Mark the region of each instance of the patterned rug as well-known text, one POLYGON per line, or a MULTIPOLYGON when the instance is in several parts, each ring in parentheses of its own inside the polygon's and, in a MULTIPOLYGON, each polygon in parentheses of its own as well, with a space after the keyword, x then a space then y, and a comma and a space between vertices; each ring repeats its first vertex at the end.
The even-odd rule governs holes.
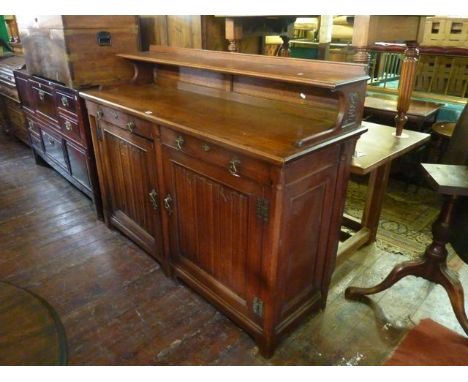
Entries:
MULTIPOLYGON (((404 183, 391 179, 387 188, 380 220, 376 243, 377 247, 387 252, 415 257, 420 256, 431 241, 431 225, 437 218, 442 201, 441 196, 432 190, 421 187, 415 190, 414 186, 407 190, 404 183)), ((367 182, 357 182, 353 180, 349 182, 345 210, 346 214, 361 219, 367 192, 367 182)))

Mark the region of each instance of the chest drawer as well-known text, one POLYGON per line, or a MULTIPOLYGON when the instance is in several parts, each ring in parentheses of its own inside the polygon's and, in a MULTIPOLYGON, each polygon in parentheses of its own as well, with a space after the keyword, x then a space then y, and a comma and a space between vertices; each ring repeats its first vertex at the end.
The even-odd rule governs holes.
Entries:
POLYGON ((47 155, 61 166, 67 170, 67 165, 64 154, 62 142, 61 138, 54 135, 49 132, 42 130, 42 134, 44 147, 44 150, 47 155))
POLYGON ((189 155, 198 159, 224 168, 227 176, 238 178, 241 177, 246 177, 267 185, 271 184, 270 175, 270 167, 265 163, 251 158, 207 141, 163 127, 161 127, 161 142, 166 146, 189 155))
POLYGON ((61 113, 59 113, 58 118, 61 131, 65 136, 70 138, 76 141, 80 144, 82 140, 79 123, 75 120, 71 118, 67 117, 61 113))
POLYGON ((46 117, 55 121, 57 118, 56 113, 54 93, 53 88, 49 86, 40 83, 36 81, 31 81, 31 91, 34 107, 35 105, 36 112, 46 117))
POLYGON ((152 123, 146 121, 112 108, 99 105, 95 106, 95 114, 97 119, 101 119, 127 131, 133 134, 152 140, 155 134, 157 135, 156 128, 152 123))
POLYGON ((78 99, 77 95, 73 94, 70 94, 63 91, 56 90, 55 95, 55 101, 57 106, 59 110, 67 112, 72 114, 76 117, 78 112, 78 108, 77 105, 78 99))

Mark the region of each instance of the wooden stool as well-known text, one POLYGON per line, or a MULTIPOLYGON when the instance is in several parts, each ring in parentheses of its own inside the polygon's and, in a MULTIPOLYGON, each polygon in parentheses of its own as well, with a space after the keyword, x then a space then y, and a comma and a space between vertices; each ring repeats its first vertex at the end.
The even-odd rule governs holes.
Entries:
POLYGON ((463 288, 458 278, 447 269, 447 252, 446 245, 450 238, 450 226, 456 201, 459 196, 468 196, 468 166, 432 164, 422 164, 423 167, 435 189, 447 197, 436 222, 432 225, 433 241, 426 249, 422 258, 418 260, 405 262, 397 265, 381 283, 373 287, 367 288, 348 287, 345 292, 345 298, 353 299, 372 294, 378 293, 390 287, 404 277, 410 275, 420 277, 441 285, 447 292, 453 309, 458 321, 468 336, 468 321, 464 306, 464 295, 463 288))

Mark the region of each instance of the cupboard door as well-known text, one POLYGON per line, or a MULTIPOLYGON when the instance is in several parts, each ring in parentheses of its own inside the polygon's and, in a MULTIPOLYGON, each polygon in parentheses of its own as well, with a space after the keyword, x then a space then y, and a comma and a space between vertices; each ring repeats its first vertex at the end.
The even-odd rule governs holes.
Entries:
POLYGON ((252 318, 259 319, 253 311, 253 303, 258 295, 258 283, 261 278, 261 246, 264 223, 257 215, 257 203, 264 200, 262 186, 246 178, 232 176, 223 168, 206 163, 169 148, 163 147, 164 173, 167 193, 163 200, 170 227, 171 261, 178 275, 194 287, 203 290, 209 289, 208 298, 214 292, 222 301, 234 310, 252 318))
POLYGON ((104 159, 104 175, 109 193, 107 203, 110 214, 111 223, 135 241, 158 260, 162 261, 162 237, 159 213, 159 200, 156 176, 156 161, 154 153, 154 143, 126 132, 112 124, 101 121, 99 122, 100 136, 99 142, 101 153, 100 157, 104 159))

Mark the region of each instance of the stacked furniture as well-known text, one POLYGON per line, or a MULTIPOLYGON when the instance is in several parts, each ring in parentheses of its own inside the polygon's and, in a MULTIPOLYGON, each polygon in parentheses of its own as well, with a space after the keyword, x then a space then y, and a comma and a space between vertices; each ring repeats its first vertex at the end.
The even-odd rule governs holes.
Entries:
POLYGON ((120 230, 158 260, 166 272, 181 279, 218 307, 255 338, 263 355, 271 355, 280 338, 295 327, 303 318, 324 307, 336 257, 347 182, 356 140, 365 130, 361 125, 367 78, 365 65, 283 58, 189 49, 152 46, 149 52, 118 55, 134 63, 135 75, 130 83, 79 92, 86 101, 98 169, 106 223, 120 230))
POLYGON ((77 90, 131 79, 133 75, 132 65, 116 56, 116 52, 137 51, 139 46, 138 19, 134 16, 18 16, 17 20, 24 50, 27 71, 16 71, 15 75, 20 98, 27 121, 28 131, 34 155, 37 161, 44 161, 60 173, 75 186, 92 199, 95 204, 98 217, 102 216, 99 187, 85 104, 78 96, 77 90))

